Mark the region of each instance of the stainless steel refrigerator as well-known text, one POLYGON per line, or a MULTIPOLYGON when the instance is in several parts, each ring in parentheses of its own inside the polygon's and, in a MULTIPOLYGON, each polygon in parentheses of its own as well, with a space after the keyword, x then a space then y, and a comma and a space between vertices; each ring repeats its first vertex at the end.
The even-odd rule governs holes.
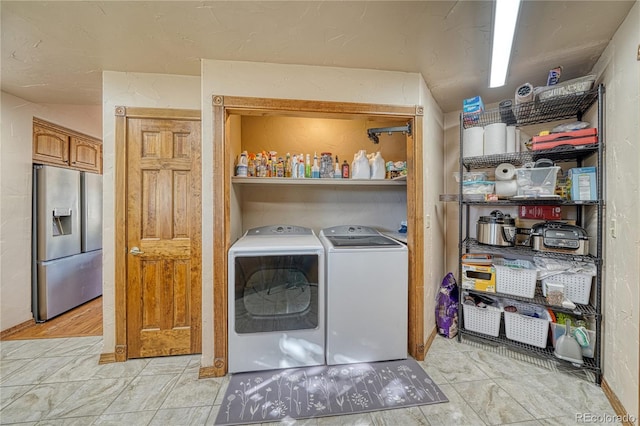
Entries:
POLYGON ((36 322, 43 322, 99 296, 102 294, 102 175, 51 166, 34 165, 33 176, 32 311, 36 322))

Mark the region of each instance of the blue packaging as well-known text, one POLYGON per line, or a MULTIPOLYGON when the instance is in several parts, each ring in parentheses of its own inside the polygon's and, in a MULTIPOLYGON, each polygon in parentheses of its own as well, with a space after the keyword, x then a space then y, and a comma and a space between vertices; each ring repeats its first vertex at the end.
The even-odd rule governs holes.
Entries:
POLYGON ((477 112, 479 113, 484 111, 484 105, 482 100, 480 96, 474 96, 476 97, 465 99, 463 101, 463 113, 470 113, 477 112))
POLYGON ((484 111, 484 105, 482 100, 480 96, 475 97, 466 99, 463 100, 463 119, 466 124, 478 122, 480 114, 484 111))
POLYGON ((568 176, 571 183, 571 200, 582 201, 597 200, 596 176, 597 168, 595 167, 583 167, 579 168, 573 168, 568 171, 568 176))

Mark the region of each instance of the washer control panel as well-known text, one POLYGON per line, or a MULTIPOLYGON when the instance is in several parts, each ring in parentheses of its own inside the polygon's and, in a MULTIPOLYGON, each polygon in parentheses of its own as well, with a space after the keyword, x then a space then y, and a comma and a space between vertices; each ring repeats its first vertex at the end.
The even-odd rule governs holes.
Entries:
POLYGON ((278 235, 312 235, 313 231, 309 228, 299 226, 291 225, 272 225, 268 226, 260 227, 249 229, 246 234, 248 236, 256 236, 265 235, 269 236, 278 235))

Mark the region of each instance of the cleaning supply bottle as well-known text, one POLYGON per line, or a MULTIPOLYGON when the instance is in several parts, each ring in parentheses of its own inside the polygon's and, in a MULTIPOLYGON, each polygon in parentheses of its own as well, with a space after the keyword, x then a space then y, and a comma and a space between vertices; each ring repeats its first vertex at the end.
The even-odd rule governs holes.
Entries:
POLYGON ((312 174, 312 168, 310 160, 310 154, 306 154, 305 172, 304 176, 306 177, 304 178, 311 178, 312 174))
POLYGON ((305 170, 304 157, 301 153, 298 159, 298 173, 297 177, 300 178, 305 178, 305 170))
POLYGON ((335 178, 342 178, 342 174, 339 161, 338 158, 338 156, 336 154, 335 161, 333 176, 335 178))
POLYGON ((378 179, 380 180, 385 179, 385 174, 386 170, 385 163, 380 151, 377 151, 373 157, 370 162, 371 168, 371 179, 378 179))
POLYGON ((286 156, 285 162, 284 177, 285 177, 289 178, 292 177, 292 165, 290 153, 287 153, 286 156))
POLYGON ((317 154, 314 151, 314 157, 311 176, 313 178, 320 178, 320 169, 319 167, 317 154))
POLYGON ((285 165, 284 160, 282 157, 278 157, 278 159, 276 165, 276 173, 275 177, 281 177, 279 178, 285 177, 285 165))
POLYGON ((350 167, 347 161, 345 159, 342 165, 342 178, 348 179, 350 176, 350 171, 349 169, 350 167))
POLYGON ((291 178, 297 178, 298 176, 298 158, 296 154, 294 154, 291 160, 291 164, 290 165, 291 169, 290 174, 291 172, 291 178))

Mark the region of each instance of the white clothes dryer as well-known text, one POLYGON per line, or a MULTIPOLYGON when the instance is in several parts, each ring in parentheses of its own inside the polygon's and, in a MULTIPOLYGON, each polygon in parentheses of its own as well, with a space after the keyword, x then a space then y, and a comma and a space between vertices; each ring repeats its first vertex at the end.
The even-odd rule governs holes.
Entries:
POLYGON ((328 365, 406 359, 408 350, 408 253, 407 246, 383 235, 374 228, 354 225, 327 228, 320 231, 319 237, 326 250, 326 287, 327 291, 326 356, 328 365))
POLYGON ((275 225, 249 229, 228 251, 228 361, 229 373, 318 365, 323 365, 325 360, 324 342, 325 338, 325 291, 324 287, 325 267, 325 249, 312 229, 290 225, 275 225))

